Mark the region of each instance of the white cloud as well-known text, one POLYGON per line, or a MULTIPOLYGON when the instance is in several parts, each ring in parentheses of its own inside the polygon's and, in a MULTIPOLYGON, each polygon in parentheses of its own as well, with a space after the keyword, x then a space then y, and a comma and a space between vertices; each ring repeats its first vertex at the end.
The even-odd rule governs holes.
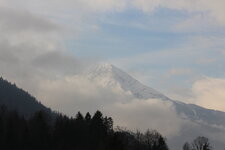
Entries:
POLYGON ((190 13, 197 13, 201 14, 203 13, 208 16, 208 20, 213 20, 213 18, 220 24, 225 25, 225 18, 223 14, 225 13, 223 6, 225 5, 225 2, 222 0, 213 0, 215 1, 207 0, 134 0, 133 3, 133 5, 142 10, 145 12, 152 12, 158 9, 159 8, 167 8, 180 11, 186 11, 190 13))
POLYGON ((116 123, 119 125, 126 127, 134 131, 137 129, 144 131, 149 128, 151 129, 155 129, 159 130, 162 134, 168 137, 173 136, 178 133, 181 129, 182 121, 177 115, 175 110, 170 102, 164 102, 158 99, 150 99, 146 100, 134 99, 127 103, 123 103, 119 102, 114 104, 110 107, 105 110, 106 112, 110 112, 111 116, 116 119, 116 123), (168 126, 164 126, 166 125, 164 124, 168 125, 168 126), (167 127, 170 126, 172 128, 167 127))
POLYGON ((221 78, 212 78, 206 77, 202 79, 195 82, 194 83, 192 87, 193 96, 192 101, 197 104, 204 107, 218 110, 225 111, 225 79, 221 78))
POLYGON ((2 76, 13 82, 15 82, 20 86, 34 94, 37 92, 37 86, 41 80, 50 78, 52 79, 58 76, 62 76, 66 74, 75 74, 81 67, 80 62, 72 55, 66 50, 63 41, 64 34, 59 26, 50 20, 43 18, 32 13, 28 11, 12 9, 11 8, 1 7, 0 14, 0 29, 1 33, 0 42, 0 64, 1 76, 2 76))
POLYGON ((41 82, 37 96, 40 99, 46 104, 52 108, 59 111, 67 114, 73 116, 79 111, 84 113, 89 112, 93 113, 97 110, 101 110, 105 114, 113 117, 115 122, 115 126, 119 125, 135 131, 136 129, 140 129, 143 131, 149 128, 152 129, 156 129, 166 136, 171 136, 179 132, 182 121, 177 115, 173 107, 172 103, 156 99, 149 99, 145 100, 141 99, 137 99, 132 96, 130 92, 124 92, 121 88, 116 86, 106 87, 101 85, 101 83, 91 80, 89 80, 86 76, 80 75, 73 76, 68 76, 64 78, 59 78, 56 80, 45 80, 41 82), (170 128, 164 125, 166 124, 170 126, 170 128))
POLYGON ((195 82, 194 80, 191 87, 177 86, 171 86, 171 89, 169 90, 167 95, 173 99, 176 99, 182 101, 186 103, 190 103, 194 104, 210 109, 216 110, 225 111, 225 79, 223 78, 203 77, 199 78, 196 78, 195 82))
POLYGON ((39 7, 49 8, 48 12, 49 11, 56 10, 66 10, 67 7, 69 10, 73 8, 84 9, 88 11, 102 11, 119 10, 125 7, 125 5, 129 2, 126 0, 64 0, 66 1, 56 0, 52 1, 52 0, 41 1, 35 0, 21 0, 20 2, 13 0, 6 1, 4 0, 0 0, 3 6, 8 7, 16 7, 16 5, 20 7, 29 9, 29 6, 36 9, 42 9, 39 7))
MULTIPOLYGON (((138 9, 148 14, 154 13, 156 11, 160 8, 166 8, 183 12, 185 12, 189 15, 186 20, 182 21, 174 22, 174 31, 196 31, 207 30, 209 26, 216 26, 216 27, 225 25, 225 18, 223 14, 225 13, 223 6, 225 3, 223 0, 213 0, 215 1, 207 0, 67 0, 63 1, 59 0, 47 0, 43 1, 33 0, 20 0, 19 2, 14 0, 4 1, 6 0, 0 0, 1 6, 6 7, 17 9, 24 9, 36 13, 40 15, 56 21, 67 26, 76 31, 82 30, 84 31, 91 28, 91 24, 98 25, 100 20, 102 21, 102 16, 112 13, 122 12, 131 9, 138 9), (83 28, 80 28, 81 24, 83 28)), ((146 26, 142 22, 140 26, 146 26)))
POLYGON ((18 10, 23 9, 28 10, 34 13, 36 13, 43 16, 46 16, 50 19, 51 18, 63 19, 65 21, 69 21, 68 19, 77 19, 75 20, 70 20, 70 23, 71 22, 82 21, 83 17, 87 17, 87 15, 91 15, 93 18, 95 15, 95 13, 108 12, 116 12, 121 11, 125 9, 127 5, 127 0, 63 0, 65 1, 59 0, 53 0, 55 1, 49 0, 44 1, 34 0, 22 0, 19 2, 15 0, 3 1, 5 0, 0 0, 3 4, 2 6, 9 8, 18 9, 18 10))
MULTIPOLYGON (((55 1, 49 0, 44 1, 34 0, 20 0, 22 1, 10 0, 6 1, 4 0, 0 0, 1 8, 8 9, 11 11, 18 12, 24 11, 24 12, 29 14, 30 12, 34 14, 39 17, 42 17, 42 21, 39 23, 43 23, 44 18, 49 21, 56 23, 63 28, 67 35, 67 39, 70 36, 74 38, 75 37, 81 36, 81 33, 87 33, 94 32, 99 29, 98 24, 99 26, 99 21, 104 14, 114 12, 119 12, 125 9, 127 0, 64 0, 66 1, 58 0, 53 0, 55 1)), ((14 20, 20 25, 21 20, 14 20)), ((25 25, 30 24, 27 21, 25 25)), ((16 25, 16 23, 10 25, 16 25)), ((28 27, 32 27, 32 23, 31 25, 28 27)), ((39 24, 38 22, 35 23, 39 24)))

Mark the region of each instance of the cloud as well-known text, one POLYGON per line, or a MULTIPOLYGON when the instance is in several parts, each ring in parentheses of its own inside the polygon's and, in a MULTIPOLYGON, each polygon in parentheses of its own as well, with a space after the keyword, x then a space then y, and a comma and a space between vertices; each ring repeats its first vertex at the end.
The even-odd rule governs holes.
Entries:
POLYGON ((97 110, 101 110, 105 114, 113 117, 115 122, 115 126, 119 125, 125 127, 134 131, 137 129, 141 129, 143 131, 149 128, 158 130, 162 133, 167 136, 171 136, 179 132, 182 121, 177 115, 173 107, 172 103, 163 101, 158 99, 137 99, 133 97, 130 92, 126 92, 119 87, 115 85, 110 87, 105 87, 100 83, 96 81, 91 80, 84 75, 77 75, 73 76, 70 76, 59 78, 56 80, 45 80, 41 82, 39 92, 37 96, 40 99, 52 108, 68 115, 73 116, 79 111, 84 113, 89 112, 93 113, 97 110), (170 126, 170 128, 164 125, 166 124, 170 126))
POLYGON ((225 111, 225 79, 221 78, 214 78, 206 77, 202 79, 195 82, 194 83, 192 87, 193 96, 192 101, 201 106, 208 108, 215 109, 223 111, 225 111))
POLYGON ((121 126, 127 127, 129 129, 134 131, 137 129, 144 131, 148 129, 155 129, 159 130, 162 134, 168 137, 176 134, 180 131, 182 123, 182 121, 177 115, 175 110, 170 102, 164 102, 158 99, 146 99, 148 100, 132 99, 134 100, 130 100, 130 102, 126 103, 118 102, 111 106, 113 107, 106 108, 106 112, 110 112, 112 116, 116 119, 116 123, 121 126), (165 124, 171 126, 171 128, 168 128, 168 126, 164 126, 165 124))
POLYGON ((0 15, 0 30, 2 35, 0 39, 2 43, 3 44, 8 45, 8 48, 12 50, 14 49, 14 53, 20 50, 20 53, 16 54, 22 56, 21 52, 26 51, 22 49, 30 49, 29 51, 27 50, 27 52, 32 52, 34 55, 39 53, 39 54, 46 51, 51 51, 53 50, 62 48, 62 46, 60 46, 60 40, 61 40, 59 35, 60 31, 60 27, 52 22, 48 20, 39 17, 29 12, 25 11, 18 11, 13 9, 9 9, 2 7, 1 6, 0 15))
POLYGON ((14 9, 3 7, 1 7, 0 14, 0 29, 1 33, 0 42, 0 70, 1 76, 2 76, 13 82, 15 82, 21 87, 25 89, 30 91, 34 95, 37 93, 39 82, 44 79, 53 78, 67 74, 75 74, 83 68, 80 61, 76 58, 70 53, 66 50, 63 41, 64 34, 60 26, 49 20, 38 16, 28 11, 14 9))
MULTIPOLYGON (((100 26, 101 23, 104 22, 104 16, 117 13, 125 12, 128 10, 134 11, 138 10, 143 12, 151 17, 143 19, 148 19, 152 22, 156 22, 160 19, 157 17, 152 21, 153 14, 162 8, 174 10, 188 14, 181 19, 175 20, 171 22, 167 22, 167 26, 159 25, 165 20, 161 20, 158 26, 162 27, 159 29, 162 30, 166 27, 167 28, 171 28, 173 32, 182 31, 192 31, 196 32, 201 31, 208 31, 210 26, 217 27, 224 26, 225 24, 224 10, 222 6, 224 5, 223 0, 216 0, 212 2, 211 0, 148 0, 67 0, 63 1, 57 0, 54 1, 50 0, 41 1, 35 0, 21 0, 20 2, 13 0, 6 1, 0 0, 1 6, 10 8, 19 9, 23 9, 28 10, 34 13, 47 18, 53 20, 70 28, 70 30, 85 32, 87 29, 90 30, 91 26, 100 26), (168 27, 172 25, 172 28, 168 27)), ((145 27, 147 22, 140 21, 138 26, 145 27)), ((152 26, 151 23, 147 26, 152 26)))
POLYGON ((60 28, 55 24, 50 21, 31 14, 30 12, 26 11, 17 11, 13 9, 9 9, 2 7, 1 6, 0 13, 0 18, 1 16, 0 23, 1 27, 0 29, 4 31, 5 30, 12 33, 16 31, 18 32, 18 31, 22 32, 27 31, 47 32, 58 30, 60 30, 60 28))
POLYGON ((159 8, 168 8, 174 10, 182 11, 186 11, 190 13, 203 13, 207 16, 209 20, 214 18, 218 21, 217 22, 223 25, 225 25, 224 9, 222 7, 225 3, 223 0, 216 0, 212 2, 213 1, 207 0, 188 0, 190 1, 184 0, 178 0, 180 1, 174 0, 156 0, 158 1, 150 0, 134 0, 133 3, 133 5, 142 10, 145 12, 153 12, 159 8))
POLYGON ((31 65, 37 69, 37 70, 41 70, 49 73, 52 72, 52 74, 64 75, 75 74, 81 71, 83 67, 84 68, 86 67, 82 66, 85 64, 80 60, 76 59, 73 55, 68 52, 52 51, 51 52, 47 52, 34 58, 31 65))
POLYGON ((49 11, 71 11, 71 10, 76 8, 80 10, 91 11, 110 11, 112 10, 117 11, 123 8, 124 8, 128 1, 126 0, 66 0, 62 2, 61 0, 57 0, 53 1, 49 0, 44 1, 32 0, 22 0, 19 2, 18 2, 14 0, 7 1, 1 0, 0 2, 6 7, 16 7, 16 5, 20 7, 29 9, 30 8, 35 8, 35 11, 38 10, 40 11, 41 7, 43 7, 45 13, 45 11, 51 12, 49 11), (45 8, 48 8, 48 10, 45 10, 45 8))
POLYGON ((94 24, 100 13, 105 14, 103 13, 112 12, 119 12, 125 9, 127 5, 127 0, 64 0, 66 1, 56 0, 52 1, 52 0, 41 1, 35 0, 22 0, 19 2, 15 0, 11 0, 7 1, 2 0, 0 2, 2 1, 2 6, 6 8, 9 8, 17 10, 26 10, 33 13, 38 14, 38 15, 49 19, 59 23, 65 26, 70 27, 70 30, 74 30, 74 28, 79 28, 80 29, 79 25, 82 25, 87 26, 91 22, 94 24), (72 27, 72 26, 76 25, 76 27, 72 27))
POLYGON ((200 78, 200 77, 193 81, 191 87, 177 86, 171 86, 171 89, 169 90, 167 95, 172 98, 186 103, 190 103, 194 104, 210 109, 216 110, 225 111, 225 92, 224 94, 225 88, 225 79, 223 78, 218 78, 204 76, 200 78))

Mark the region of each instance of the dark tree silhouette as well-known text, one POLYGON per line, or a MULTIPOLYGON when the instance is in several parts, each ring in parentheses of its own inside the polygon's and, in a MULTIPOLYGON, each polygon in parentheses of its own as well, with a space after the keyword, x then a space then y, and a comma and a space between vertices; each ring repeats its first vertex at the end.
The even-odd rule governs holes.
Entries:
POLYGON ((201 136, 200 136, 195 139, 194 140, 192 143, 192 149, 195 150, 211 150, 212 148, 209 142, 208 138, 201 136))
POLYGON ((211 150, 212 148, 211 143, 210 145, 209 139, 203 136, 199 136, 193 140, 191 144, 190 144, 186 142, 183 147, 183 150, 211 150))
POLYGON ((183 150, 191 150, 190 144, 187 142, 183 145, 183 150))
POLYGON ((88 121, 92 120, 91 119, 91 116, 89 112, 87 112, 85 116, 85 120, 88 121))
POLYGON ((160 133, 155 130, 147 130, 142 139, 143 139, 143 142, 147 145, 147 149, 150 150, 168 150, 168 147, 165 141, 165 140, 160 133))

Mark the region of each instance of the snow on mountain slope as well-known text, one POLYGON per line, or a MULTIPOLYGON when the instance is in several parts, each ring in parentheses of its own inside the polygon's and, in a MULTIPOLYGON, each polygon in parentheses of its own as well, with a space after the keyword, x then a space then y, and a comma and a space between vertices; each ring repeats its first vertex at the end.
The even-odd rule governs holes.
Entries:
POLYGON ((183 119, 187 119, 196 122, 200 123, 199 122, 210 125, 224 126, 225 128, 225 112, 218 111, 207 109, 204 108, 193 104, 187 104, 177 101, 171 99, 157 91, 149 87, 144 85, 126 73, 114 66, 109 64, 101 64, 91 69, 92 70, 88 73, 88 77, 90 80, 94 80, 101 84, 102 86, 107 87, 111 87, 118 86, 125 91, 128 92, 132 93, 132 94, 135 98, 142 99, 157 99, 165 101, 168 101, 172 102, 177 112, 183 119))
POLYGON ((98 81, 99 83, 105 87, 119 86, 125 91, 129 91, 137 98, 142 99, 159 98, 163 100, 169 100, 169 98, 168 98, 159 92, 153 89, 142 84, 138 81, 126 73, 114 66, 109 64, 103 64, 96 66, 89 74, 89 79, 98 81))

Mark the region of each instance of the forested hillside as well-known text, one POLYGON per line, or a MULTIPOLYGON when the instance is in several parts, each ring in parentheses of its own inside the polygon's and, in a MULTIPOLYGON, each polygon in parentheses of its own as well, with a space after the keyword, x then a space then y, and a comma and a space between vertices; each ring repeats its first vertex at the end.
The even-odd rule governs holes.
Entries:
POLYGON ((0 81, 0 105, 4 105, 10 110, 17 110, 19 114, 25 116, 25 117, 29 117, 38 111, 43 111, 47 113, 51 113, 51 109, 48 108, 43 105, 39 102, 32 96, 27 92, 19 88, 14 84, 12 84, 6 80, 4 80, 1 76, 0 81))

